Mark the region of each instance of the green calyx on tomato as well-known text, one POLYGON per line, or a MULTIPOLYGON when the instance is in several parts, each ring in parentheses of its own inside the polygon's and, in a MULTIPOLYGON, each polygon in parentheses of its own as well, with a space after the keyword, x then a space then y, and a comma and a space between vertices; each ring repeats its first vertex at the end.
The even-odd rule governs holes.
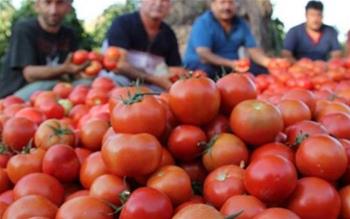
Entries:
POLYGON ((225 219, 235 219, 239 217, 244 211, 245 210, 242 210, 229 216, 225 217, 225 219))
POLYGON ((55 136, 59 136, 70 135, 74 134, 72 130, 68 128, 57 128, 50 126, 49 126, 53 131, 55 136))
POLYGON ((151 95, 149 96, 156 95, 160 95, 160 93, 142 93, 138 91, 133 95, 131 95, 129 91, 128 93, 128 97, 124 99, 122 97, 122 101, 124 105, 131 105, 142 101, 144 96, 151 95))
POLYGON ((302 130, 298 136, 297 135, 295 142, 290 146, 293 147, 297 147, 299 145, 305 140, 310 137, 309 134, 305 133, 303 133, 302 130))

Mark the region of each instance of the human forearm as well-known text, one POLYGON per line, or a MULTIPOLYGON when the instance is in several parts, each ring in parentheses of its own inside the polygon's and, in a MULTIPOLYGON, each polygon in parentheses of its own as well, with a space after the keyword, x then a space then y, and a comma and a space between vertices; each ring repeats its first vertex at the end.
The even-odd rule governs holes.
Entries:
POLYGON ((267 67, 271 59, 265 55, 263 51, 259 48, 250 48, 252 49, 248 49, 248 51, 250 55, 253 60, 254 61, 258 64, 262 66, 267 67))
POLYGON ((198 54, 201 59, 204 63, 212 64, 213 65, 227 67, 232 68, 233 64, 233 60, 227 59, 217 55, 213 53, 213 52, 206 48, 198 48, 197 51, 198 54))
POLYGON ((295 61, 295 59, 290 51, 286 50, 282 50, 281 55, 281 56, 289 61, 289 62, 294 63, 295 61))
POLYGON ((28 82, 32 82, 41 80, 52 79, 60 76, 64 74, 64 68, 61 66, 54 67, 48 66, 28 66, 24 68, 23 73, 24 77, 28 82))

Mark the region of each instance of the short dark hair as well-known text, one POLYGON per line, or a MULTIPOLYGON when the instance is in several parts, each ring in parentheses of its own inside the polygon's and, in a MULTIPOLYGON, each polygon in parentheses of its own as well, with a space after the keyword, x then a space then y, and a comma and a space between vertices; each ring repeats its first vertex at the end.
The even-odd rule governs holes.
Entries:
POLYGON ((322 2, 318 1, 309 1, 306 6, 305 9, 306 11, 310 9, 313 9, 318 10, 322 12, 323 12, 323 7, 324 7, 322 2))

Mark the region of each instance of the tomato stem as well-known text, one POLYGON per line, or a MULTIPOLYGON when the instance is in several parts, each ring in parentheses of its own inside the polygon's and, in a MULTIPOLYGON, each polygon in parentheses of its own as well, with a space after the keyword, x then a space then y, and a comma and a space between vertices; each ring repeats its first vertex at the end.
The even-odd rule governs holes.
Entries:
POLYGON ((225 219, 234 219, 240 216, 244 211, 245 210, 242 210, 238 212, 229 216, 225 217, 225 219))
POLYGON ((160 95, 160 93, 153 92, 145 93, 137 92, 133 95, 132 96, 129 92, 128 94, 128 98, 123 99, 122 97, 122 100, 123 104, 127 105, 131 105, 135 103, 141 102, 142 101, 144 96, 160 95))

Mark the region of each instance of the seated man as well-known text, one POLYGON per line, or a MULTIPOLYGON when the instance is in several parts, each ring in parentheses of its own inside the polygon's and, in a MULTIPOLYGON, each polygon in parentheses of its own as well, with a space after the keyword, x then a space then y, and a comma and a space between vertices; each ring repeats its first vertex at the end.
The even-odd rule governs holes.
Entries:
POLYGON ((261 49, 257 48, 255 40, 248 26, 243 19, 236 17, 236 0, 211 0, 210 6, 211 10, 207 11, 195 20, 189 39, 184 59, 184 63, 185 67, 193 70, 200 69, 208 73, 210 77, 214 78, 216 75, 220 75, 222 68, 228 68, 230 71, 235 68, 235 60, 239 59, 238 51, 241 46, 244 46, 253 60, 258 64, 267 67, 270 59, 264 55, 261 49))
POLYGON ((323 4, 318 1, 309 1, 306 6, 306 22, 296 26, 289 30, 286 36, 284 43, 284 49, 282 52, 282 56, 288 59, 293 62, 294 61, 303 58, 309 58, 313 60, 326 60, 330 58, 339 58, 341 55, 341 48, 337 38, 337 31, 333 27, 326 25, 322 23, 323 17, 323 4))
MULTIPOLYGON (((165 64, 171 67, 178 66, 182 64, 176 37, 172 29, 168 25, 163 22, 164 18, 168 15, 171 4, 171 0, 142 0, 139 11, 120 16, 114 20, 107 34, 108 46, 115 46, 123 48, 130 53, 125 61, 118 64, 117 74, 121 74, 125 76, 129 79, 134 79, 139 78, 158 86, 167 89, 170 87, 171 83, 167 74, 159 75, 155 75, 146 70, 148 64, 152 62, 152 57, 156 56, 162 60, 164 60, 165 64), (135 66, 132 62, 132 60, 143 60, 144 65, 135 66)), ((151 65, 157 66, 161 65, 161 60, 156 64, 151 65)))
POLYGON ((75 75, 82 71, 86 66, 86 64, 80 66, 71 64, 69 53, 75 50, 77 46, 77 41, 71 29, 61 25, 65 16, 71 9, 71 0, 36 0, 35 4, 35 8, 38 14, 37 18, 21 21, 14 25, 9 47, 0 75, 0 98, 13 94, 22 98, 28 100, 31 94, 37 90, 48 90, 53 88, 59 78, 65 75, 75 75))

